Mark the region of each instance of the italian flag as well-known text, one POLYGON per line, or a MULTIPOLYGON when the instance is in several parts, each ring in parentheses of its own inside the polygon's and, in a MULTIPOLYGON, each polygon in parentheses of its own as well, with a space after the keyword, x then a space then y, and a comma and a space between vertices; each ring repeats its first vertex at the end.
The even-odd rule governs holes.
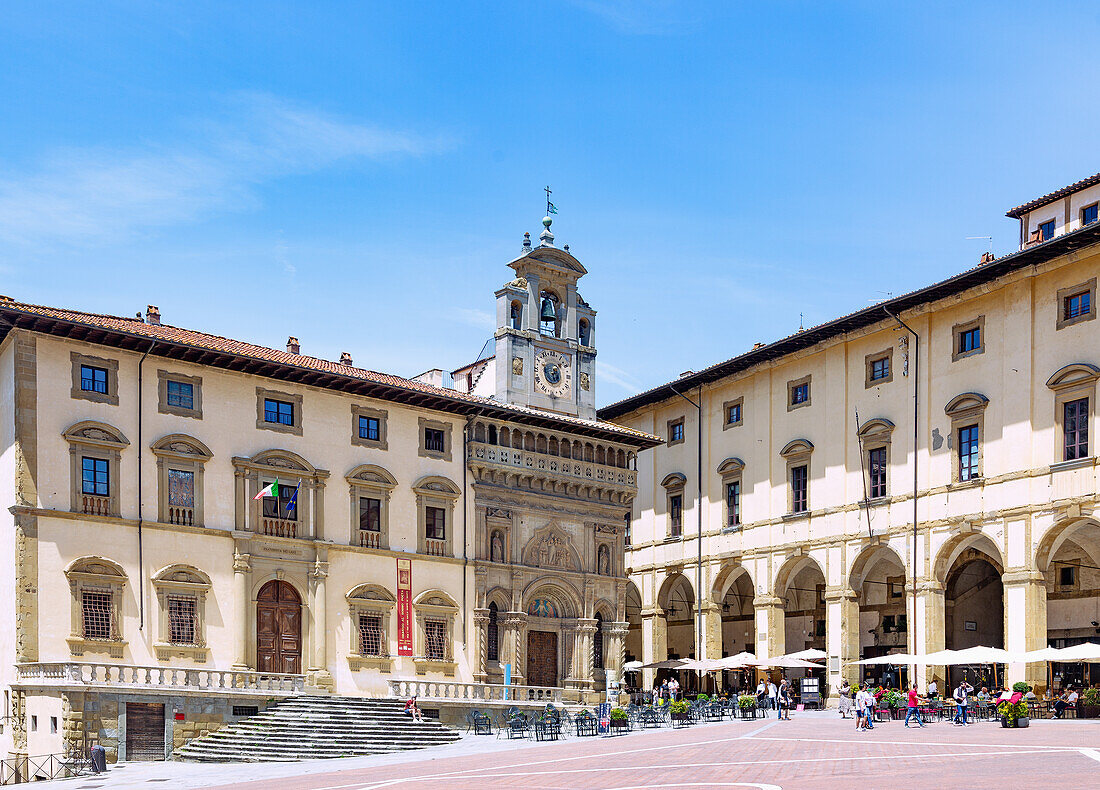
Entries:
POLYGON ((270 497, 277 498, 279 495, 279 485, 277 481, 276 482, 269 484, 260 491, 254 498, 254 500, 259 500, 265 497, 270 497))

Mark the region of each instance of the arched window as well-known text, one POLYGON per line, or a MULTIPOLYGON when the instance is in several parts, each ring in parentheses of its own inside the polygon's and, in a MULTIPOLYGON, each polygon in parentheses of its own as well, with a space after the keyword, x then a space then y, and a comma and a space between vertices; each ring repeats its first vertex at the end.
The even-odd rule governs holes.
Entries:
POLYGON ((499 661, 499 634, 498 607, 494 601, 489 607, 489 619, 487 629, 487 660, 492 661, 499 661))
POLYGON ((542 334, 560 337, 560 323, 559 319, 560 311, 560 301, 554 293, 549 291, 543 291, 540 296, 539 328, 542 334))
POLYGON ((522 329, 522 304, 517 300, 511 303, 510 312, 510 324, 512 329, 517 331, 522 329))
POLYGON ((494 445, 498 444, 498 434, 497 429, 495 425, 490 425, 488 429, 488 443, 494 445))
POLYGON ((593 635, 593 649, 592 653, 593 667, 596 669, 604 669, 603 630, 603 619, 601 614, 597 613, 595 617, 596 623, 596 629, 593 635))
POLYGON ((590 339, 590 327, 589 322, 585 319, 580 319, 578 327, 578 335, 579 343, 586 346, 589 345, 590 339))

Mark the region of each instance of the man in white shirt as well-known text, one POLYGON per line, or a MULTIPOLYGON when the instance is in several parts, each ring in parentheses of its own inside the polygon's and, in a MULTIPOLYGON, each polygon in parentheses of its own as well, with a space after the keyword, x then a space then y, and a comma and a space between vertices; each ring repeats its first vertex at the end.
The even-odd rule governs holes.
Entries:
POLYGON ((928 685, 928 694, 929 698, 935 698, 938 694, 938 687, 936 681, 933 679, 928 685))
POLYGON ((869 730, 874 728, 873 722, 875 698, 869 691, 866 684, 861 684, 860 689, 856 696, 856 706, 858 711, 862 713, 859 719, 860 725, 860 729, 869 730))
POLYGON ((777 696, 778 690, 775 684, 769 679, 767 687, 769 706, 773 710, 777 708, 777 696))
POLYGON ((1054 711, 1051 718, 1062 718, 1062 715, 1067 708, 1075 707, 1078 699, 1078 695, 1074 687, 1069 687, 1065 693, 1056 701, 1053 704, 1054 711))

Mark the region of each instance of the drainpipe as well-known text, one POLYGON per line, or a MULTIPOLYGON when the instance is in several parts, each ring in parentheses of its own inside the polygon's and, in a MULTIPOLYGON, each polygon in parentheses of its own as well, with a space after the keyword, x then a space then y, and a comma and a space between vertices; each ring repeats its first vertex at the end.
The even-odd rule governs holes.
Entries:
MULTIPOLYGON (((916 630, 917 608, 917 565, 918 531, 918 425, 919 409, 918 405, 919 393, 919 334, 897 316, 884 306, 883 311, 914 337, 912 374, 914 384, 913 393, 913 465, 912 498, 913 502, 912 529, 912 554, 913 616, 914 622, 909 626, 913 635, 913 651, 915 656, 920 653, 917 641, 916 630)), ((909 683, 915 685, 917 666, 913 664, 913 670, 909 683)))
POLYGON ((702 386, 699 387, 698 404, 678 391, 670 383, 669 388, 677 395, 696 408, 697 412, 697 499, 696 503, 697 519, 697 545, 698 549, 696 575, 696 641, 695 660, 701 660, 703 651, 702 576, 703 553, 702 548, 702 528, 703 524, 702 511, 702 439, 703 433, 702 428, 703 418, 701 406, 702 386))
POLYGON ((138 550, 139 630, 144 630, 145 603, 143 590, 144 586, 143 545, 143 491, 142 486, 143 474, 143 364, 146 358, 155 348, 156 342, 152 341, 149 347, 139 360, 138 371, 137 428, 138 474, 137 473, 138 501, 137 538, 138 550))

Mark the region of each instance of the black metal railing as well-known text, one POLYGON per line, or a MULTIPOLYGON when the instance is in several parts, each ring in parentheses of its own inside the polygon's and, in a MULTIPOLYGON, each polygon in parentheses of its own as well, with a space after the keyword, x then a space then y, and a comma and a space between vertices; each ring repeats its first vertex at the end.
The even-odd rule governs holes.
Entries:
POLYGON ((15 757, 0 760, 0 785, 8 785, 78 776, 92 772, 90 758, 70 754, 60 753, 41 756, 15 757))

